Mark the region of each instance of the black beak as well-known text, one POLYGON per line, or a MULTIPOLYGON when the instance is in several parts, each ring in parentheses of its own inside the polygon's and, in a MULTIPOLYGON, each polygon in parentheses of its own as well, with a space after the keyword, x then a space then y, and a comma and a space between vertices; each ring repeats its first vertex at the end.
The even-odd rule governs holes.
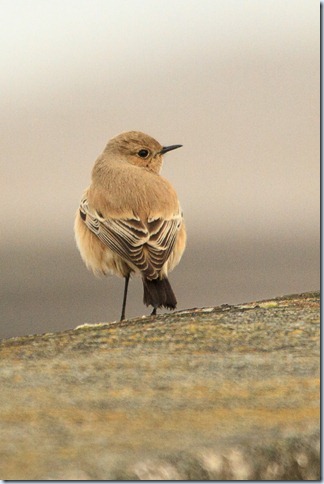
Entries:
POLYGON ((178 144, 177 145, 173 145, 165 147, 163 147, 159 153, 162 154, 164 154, 169 151, 182 147, 184 145, 178 144))

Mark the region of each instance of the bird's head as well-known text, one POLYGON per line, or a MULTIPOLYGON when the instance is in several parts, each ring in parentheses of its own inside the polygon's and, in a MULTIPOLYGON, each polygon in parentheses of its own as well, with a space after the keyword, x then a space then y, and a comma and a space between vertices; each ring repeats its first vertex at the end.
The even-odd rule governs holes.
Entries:
POLYGON ((104 151, 105 155, 117 162, 127 162, 133 165, 145 168, 155 173, 159 173, 162 166, 163 156, 166 152, 173 150, 182 146, 180 144, 168 146, 162 146, 160 143, 150 136, 138 131, 130 131, 128 132, 124 132, 116 136, 109 141, 104 151))

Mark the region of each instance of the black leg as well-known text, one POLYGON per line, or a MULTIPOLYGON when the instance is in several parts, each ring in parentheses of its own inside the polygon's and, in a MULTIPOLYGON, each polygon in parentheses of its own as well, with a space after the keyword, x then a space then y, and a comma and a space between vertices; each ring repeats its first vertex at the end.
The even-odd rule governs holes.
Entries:
POLYGON ((129 283, 130 274, 129 273, 126 277, 125 275, 125 280, 124 293, 123 298, 122 311, 120 321, 121 319, 121 321, 125 319, 126 299, 127 300, 128 283, 129 283))
POLYGON ((151 314, 151 316, 155 316, 156 314, 157 309, 155 306, 151 314))

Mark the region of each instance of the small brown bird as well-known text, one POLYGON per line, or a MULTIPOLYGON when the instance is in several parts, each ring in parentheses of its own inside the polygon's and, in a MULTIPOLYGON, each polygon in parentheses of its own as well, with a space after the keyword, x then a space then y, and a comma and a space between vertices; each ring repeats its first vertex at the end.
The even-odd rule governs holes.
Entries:
POLYGON ((142 277, 144 292, 143 303, 153 306, 152 316, 156 314, 157 308, 164 307, 171 309, 176 308, 177 301, 167 277, 168 273, 179 263, 186 245, 186 233, 181 208, 175 191, 169 182, 160 175, 164 154, 183 145, 163 146, 150 136, 136 131, 129 131, 118 135, 110 140, 93 167, 91 184, 84 194, 77 212, 74 226, 76 241, 82 258, 88 268, 98 275, 111 273, 125 278, 124 293, 122 307, 121 320, 125 319, 125 312, 129 279, 132 274, 138 274, 142 277))

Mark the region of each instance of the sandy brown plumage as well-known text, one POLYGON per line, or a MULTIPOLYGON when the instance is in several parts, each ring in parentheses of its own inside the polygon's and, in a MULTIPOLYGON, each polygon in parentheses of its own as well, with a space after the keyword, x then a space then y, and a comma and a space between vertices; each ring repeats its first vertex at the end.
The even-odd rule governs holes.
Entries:
POLYGON ((125 277, 125 289, 122 319, 124 314, 129 276, 133 273, 142 275, 144 291, 144 303, 153 306, 153 315, 161 305, 172 309, 176 306, 176 299, 166 276, 180 261, 186 242, 186 233, 180 205, 176 194, 170 183, 163 177, 159 175, 164 153, 181 146, 164 147, 148 135, 135 131, 120 134, 111 140, 97 160, 92 171, 92 183, 83 195, 75 221, 75 237, 82 257, 88 268, 96 274, 114 274, 125 277))

